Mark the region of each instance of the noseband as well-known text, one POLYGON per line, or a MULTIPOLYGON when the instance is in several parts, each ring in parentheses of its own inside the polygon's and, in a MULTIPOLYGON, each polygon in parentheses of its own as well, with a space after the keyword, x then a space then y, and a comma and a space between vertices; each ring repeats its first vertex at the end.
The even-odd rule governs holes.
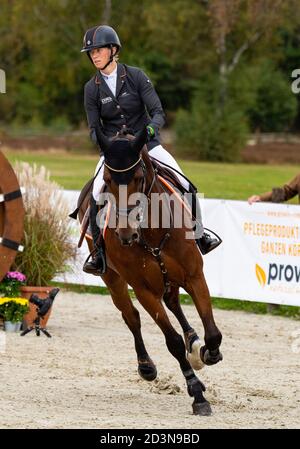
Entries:
MULTIPOLYGON (((145 194, 146 182, 146 166, 141 156, 139 158, 135 163, 128 167, 124 169, 116 169, 110 166, 106 163, 104 161, 104 165, 111 171, 117 173, 123 173, 128 171, 140 164, 141 167, 143 172, 143 179, 142 188, 141 192, 135 192, 137 193, 141 193, 145 194)), ((137 207, 137 205, 122 209, 123 208, 117 208, 115 204, 114 206, 113 206, 116 211, 117 217, 121 215, 122 216, 128 216, 131 211, 137 207)), ((149 202, 150 200, 150 194, 151 192, 156 179, 157 179, 157 173, 156 169, 154 169, 154 173, 151 184, 146 195, 148 200, 149 202)))
POLYGON ((123 169, 115 169, 111 167, 106 163, 103 164, 110 170, 114 172, 120 173, 122 172, 126 172, 130 170, 136 166, 141 160, 142 162, 141 156, 134 164, 127 168, 123 169))

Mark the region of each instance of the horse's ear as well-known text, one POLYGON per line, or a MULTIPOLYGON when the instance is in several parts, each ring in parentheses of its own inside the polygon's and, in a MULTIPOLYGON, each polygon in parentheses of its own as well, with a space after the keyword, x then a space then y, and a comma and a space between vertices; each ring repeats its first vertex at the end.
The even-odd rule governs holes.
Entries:
POLYGON ((132 148, 138 155, 147 141, 147 138, 148 136, 146 127, 144 127, 136 136, 134 140, 131 143, 132 148))
POLYGON ((108 149, 111 144, 110 140, 105 136, 101 129, 99 125, 97 124, 95 128, 96 135, 98 143, 102 151, 105 153, 108 149))

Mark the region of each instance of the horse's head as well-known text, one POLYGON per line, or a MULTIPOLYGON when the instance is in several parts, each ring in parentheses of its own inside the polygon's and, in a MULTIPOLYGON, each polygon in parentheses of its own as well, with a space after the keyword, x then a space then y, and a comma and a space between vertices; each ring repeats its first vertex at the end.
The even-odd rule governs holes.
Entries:
POLYGON ((139 239, 139 229, 140 223, 137 208, 139 204, 139 195, 143 194, 145 189, 145 166, 141 156, 141 152, 147 140, 147 132, 145 127, 136 137, 123 133, 118 133, 113 139, 108 139, 99 128, 96 131, 99 144, 104 154, 104 180, 108 187, 109 191, 114 197, 116 217, 116 233, 123 245, 130 245, 139 239))

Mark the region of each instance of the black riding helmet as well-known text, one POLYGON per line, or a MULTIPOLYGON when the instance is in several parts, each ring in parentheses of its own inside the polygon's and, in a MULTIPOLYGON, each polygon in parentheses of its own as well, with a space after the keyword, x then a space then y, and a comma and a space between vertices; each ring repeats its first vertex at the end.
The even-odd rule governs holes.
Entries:
POLYGON ((96 48, 107 47, 111 47, 111 54, 110 59, 106 66, 102 68, 102 70, 113 61, 113 51, 112 47, 116 45, 118 54, 120 47, 121 49, 121 44, 118 36, 116 32, 112 27, 105 25, 99 25, 101 26, 96 26, 87 30, 84 36, 83 43, 83 47, 80 52, 87 52, 90 59, 92 61, 89 51, 96 48))

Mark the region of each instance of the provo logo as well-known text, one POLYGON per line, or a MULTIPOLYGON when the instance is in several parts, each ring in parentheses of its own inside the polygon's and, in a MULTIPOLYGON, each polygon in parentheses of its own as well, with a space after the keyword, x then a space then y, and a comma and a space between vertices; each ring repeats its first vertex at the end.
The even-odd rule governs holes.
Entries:
POLYGON ((4 70, 0 69, 0 93, 6 93, 6 76, 4 70))
POLYGON ((268 277, 266 274, 265 270, 257 264, 256 264, 255 268, 257 280, 263 288, 266 284, 271 284, 271 282, 275 281, 298 282, 300 281, 300 267, 296 266, 270 263, 268 267, 268 277))
POLYGON ((300 267, 296 266, 279 264, 272 263, 274 264, 269 264, 268 283, 269 284, 273 281, 299 282, 300 280, 300 267))

